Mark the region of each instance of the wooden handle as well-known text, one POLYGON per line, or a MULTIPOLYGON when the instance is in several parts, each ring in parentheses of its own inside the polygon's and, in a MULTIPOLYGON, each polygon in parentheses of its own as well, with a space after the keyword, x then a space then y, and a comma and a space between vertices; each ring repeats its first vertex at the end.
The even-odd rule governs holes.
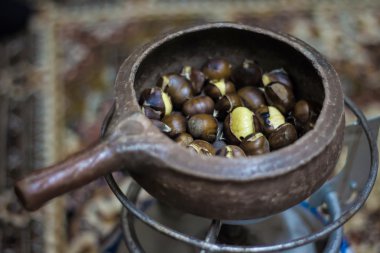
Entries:
POLYGON ((15 186, 15 191, 21 202, 27 210, 32 211, 39 208, 51 199, 65 193, 78 188, 112 171, 119 169, 122 162, 120 158, 116 153, 111 144, 104 140, 90 148, 76 154, 55 165, 42 169, 37 170, 26 177, 17 182, 15 186))

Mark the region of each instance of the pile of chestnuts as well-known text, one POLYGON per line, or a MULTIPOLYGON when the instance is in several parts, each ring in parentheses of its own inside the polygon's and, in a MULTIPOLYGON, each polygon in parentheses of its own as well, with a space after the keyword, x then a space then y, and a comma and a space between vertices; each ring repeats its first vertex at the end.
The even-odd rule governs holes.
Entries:
POLYGON ((225 58, 215 58, 207 61, 201 69, 196 69, 190 66, 183 66, 181 73, 169 73, 160 77, 155 87, 142 90, 139 101, 143 113, 152 120, 154 124, 176 142, 187 147, 190 151, 207 156, 215 155, 229 158, 260 155, 290 145, 306 132, 312 129, 317 119, 320 108, 310 101, 302 100, 296 101, 294 90, 294 84, 285 69, 276 69, 265 73, 256 61, 246 59, 238 66, 234 68, 225 58))

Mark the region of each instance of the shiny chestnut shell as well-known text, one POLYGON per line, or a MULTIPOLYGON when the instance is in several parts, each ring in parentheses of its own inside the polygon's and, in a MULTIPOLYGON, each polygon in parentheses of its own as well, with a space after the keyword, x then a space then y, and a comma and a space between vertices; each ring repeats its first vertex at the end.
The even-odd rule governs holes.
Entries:
POLYGON ((235 108, 243 106, 243 104, 241 99, 236 93, 232 93, 230 94, 225 95, 216 103, 215 108, 216 114, 218 118, 223 119, 224 119, 227 114, 231 112, 235 108))
POLYGON ((191 116, 197 114, 212 114, 214 111, 215 104, 213 100, 210 97, 206 96, 197 96, 199 97, 195 97, 188 100, 183 104, 182 111, 186 116, 191 116))
POLYGON ((173 104, 175 108, 181 108, 183 103, 190 98, 193 97, 193 91, 191 86, 189 82, 183 77, 177 74, 167 74, 160 77, 157 83, 158 88, 159 87, 170 96, 173 104))
POLYGON ((269 142, 265 136, 261 133, 254 133, 244 138, 240 145, 240 147, 244 150, 245 154, 250 156, 259 155, 270 152, 270 146, 269 142))
POLYGON ((231 65, 227 60, 220 58, 213 58, 215 59, 211 59, 205 63, 205 64, 202 68, 202 70, 205 75, 209 80, 218 79, 226 79, 230 77, 231 73, 231 65))
POLYGON ((272 83, 277 82, 278 82, 290 88, 291 89, 293 89, 293 85, 288 74, 285 70, 281 68, 282 69, 275 69, 262 75, 262 82, 264 86, 264 87, 272 83))
POLYGON ((261 82, 262 74, 262 70, 260 66, 253 60, 251 60, 245 59, 242 64, 235 69, 233 70, 231 78, 233 82, 234 82, 237 87, 250 86, 258 86, 261 82))
POLYGON ((227 145, 221 148, 216 151, 216 155, 219 156, 229 158, 233 158, 246 157, 246 156, 243 150, 239 147, 235 145, 227 145))
POLYGON ((297 139, 297 132, 295 128, 292 124, 288 123, 285 123, 279 127, 272 133, 270 135, 268 138, 269 143, 272 150, 276 150, 289 145, 296 141, 297 139))
POLYGON ((186 131, 187 127, 187 123, 186 119, 181 113, 177 112, 173 112, 172 114, 165 116, 162 120, 163 123, 167 125, 171 129, 168 133, 169 137, 173 137, 181 133, 187 132, 186 131))
POLYGON ((184 66, 181 72, 181 76, 185 77, 190 83, 192 87, 194 95, 196 95, 200 94, 204 85, 206 78, 203 72, 199 70, 189 66, 184 66))
POLYGON ((212 115, 206 114, 196 114, 191 117, 188 121, 188 129, 190 134, 196 139, 201 139, 206 141, 211 142, 215 141, 217 133, 218 126, 218 122, 217 121, 212 115))
POLYGON ((142 110, 145 115, 149 118, 154 119, 160 119, 165 115, 169 115, 172 111, 172 103, 170 98, 162 89, 157 87, 152 87, 154 88, 148 88, 142 91, 142 92, 139 99, 139 103, 142 107, 142 110))
POLYGON ((269 105, 275 106, 278 109, 284 114, 285 114, 292 109, 295 103, 295 97, 293 91, 288 87, 280 83, 276 82, 277 83, 272 83, 266 86, 265 89, 265 95, 269 105))
POLYGON ((203 140, 194 140, 194 141, 190 143, 187 147, 189 149, 194 152, 198 154, 207 156, 211 156, 215 155, 216 151, 214 147, 208 142, 203 140))
POLYGON ((181 133, 176 136, 175 137, 174 141, 179 144, 183 146, 187 146, 192 142, 193 142, 194 139, 193 138, 190 134, 186 133, 181 133))
POLYGON ((242 88, 238 90, 237 94, 239 95, 242 100, 244 105, 251 110, 254 111, 261 106, 267 105, 266 104, 266 100, 263 92, 259 89, 255 87, 249 86, 242 88))
POLYGON ((215 102, 223 96, 227 94, 235 93, 236 92, 235 85, 230 81, 223 79, 218 79, 220 80, 214 79, 216 80, 210 80, 208 84, 204 87, 204 91, 206 95, 210 96, 215 102))

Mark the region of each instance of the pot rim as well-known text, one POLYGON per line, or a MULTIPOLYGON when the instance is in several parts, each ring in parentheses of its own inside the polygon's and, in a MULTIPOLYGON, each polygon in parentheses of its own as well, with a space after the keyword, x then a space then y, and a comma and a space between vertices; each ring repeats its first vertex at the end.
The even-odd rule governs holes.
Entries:
POLYGON ((337 131, 341 131, 342 120, 344 120, 344 108, 343 93, 337 73, 324 57, 312 47, 299 39, 284 33, 276 32, 258 27, 235 23, 222 22, 198 25, 161 35, 159 38, 135 51, 124 61, 117 75, 115 85, 116 97, 116 115, 113 119, 111 125, 115 125, 122 118, 129 114, 138 112, 142 114, 138 104, 134 85, 136 74, 139 68, 148 55, 165 43, 184 35, 212 29, 233 29, 260 34, 279 41, 301 53, 312 65, 322 81, 325 95, 321 111, 314 128, 309 131, 294 143, 278 150, 262 155, 236 159, 227 159, 220 157, 206 157, 193 154, 170 139, 164 134, 157 131, 159 138, 164 145, 160 147, 161 141, 156 145, 144 146, 144 150, 151 158, 160 162, 162 166, 182 174, 214 180, 247 181, 276 177, 293 171, 303 166, 319 155, 333 140, 337 131))

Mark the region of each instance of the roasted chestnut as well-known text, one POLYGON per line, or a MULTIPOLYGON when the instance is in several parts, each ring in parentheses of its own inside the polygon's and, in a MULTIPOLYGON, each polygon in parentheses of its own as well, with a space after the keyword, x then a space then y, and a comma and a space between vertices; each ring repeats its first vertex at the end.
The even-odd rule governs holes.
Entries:
POLYGON ((171 129, 168 133, 169 136, 172 137, 176 136, 177 134, 186 132, 187 126, 186 118, 180 113, 178 112, 173 112, 172 114, 165 116, 162 120, 162 122, 171 128, 171 129))
POLYGON ((188 129, 190 134, 196 139, 201 139, 209 142, 213 142, 216 138, 218 126, 218 122, 217 121, 212 115, 206 114, 196 114, 191 117, 188 121, 188 129))
POLYGON ((231 64, 224 59, 220 58, 215 58, 205 62, 207 63, 203 66, 202 70, 205 75, 207 79, 211 80, 216 79, 225 79, 230 77, 231 73, 231 64))
POLYGON ((237 87, 250 86, 259 86, 259 85, 261 81, 262 74, 262 70, 260 66, 254 61, 252 60, 245 59, 242 64, 235 69, 232 73, 232 74, 231 78, 237 87))
POLYGON ((184 66, 181 72, 181 76, 185 77, 190 83, 192 87, 194 95, 200 94, 206 79, 204 74, 202 71, 195 69, 190 66, 184 66))
POLYGON ((177 74, 167 74, 160 77, 160 78, 157 83, 158 88, 159 87, 170 96, 173 104, 175 108, 181 108, 183 103, 190 98, 193 97, 193 91, 191 86, 189 82, 183 77, 177 74))
POLYGON ((230 94, 225 95, 216 103, 215 108, 215 116, 222 119, 235 108, 243 106, 243 104, 240 97, 235 93, 232 93, 230 94))
POLYGON ((170 127, 166 124, 159 120, 151 119, 152 123, 162 132, 168 134, 172 131, 171 127, 170 127))
POLYGON ((285 123, 285 118, 278 109, 272 106, 262 106, 256 110, 256 113, 258 120, 260 123, 261 130, 265 132, 264 133, 268 135, 270 134, 281 125, 285 123))
POLYGON ((282 69, 276 69, 262 75, 262 82, 264 86, 264 87, 272 83, 277 82, 278 82, 290 88, 291 89, 293 89, 293 85, 290 79, 288 74, 285 70, 281 68, 282 69))
POLYGON ((281 113, 285 114, 292 109, 295 103, 295 98, 292 90, 288 87, 281 84, 282 83, 275 82, 265 86, 265 95, 269 105, 275 106, 277 108, 281 111, 281 113))
POLYGON ((201 140, 195 140, 186 147, 190 150, 198 154, 207 156, 211 156, 215 155, 215 150, 213 146, 209 143, 207 141, 201 140))
POLYGON ((199 97, 195 97, 188 100, 183 104, 182 111, 186 116, 191 116, 197 114, 212 114, 214 111, 214 106, 215 106, 214 102, 210 97, 206 96, 197 96, 199 97))
POLYGON ((224 137, 232 144, 238 145, 245 137, 251 134, 256 132, 255 119, 254 121, 255 114, 246 107, 237 107, 227 116, 224 122, 224 137))
POLYGON ((148 88, 144 90, 143 91, 140 96, 139 103, 142 107, 142 111, 148 118, 153 119, 161 119, 163 116, 168 115, 172 112, 172 103, 170 97, 164 92, 159 88, 156 87, 152 88, 148 88))
POLYGON ((183 146, 188 146, 192 141, 193 143, 193 138, 190 134, 186 133, 181 133, 179 134, 175 137, 174 141, 183 146))
POLYGON ((231 158, 244 157, 246 156, 243 150, 237 146, 233 145, 227 145, 217 150, 216 153, 217 156, 223 156, 221 157, 231 158))
POLYGON ((295 105, 293 109, 292 114, 296 121, 296 127, 300 132, 302 134, 314 128, 314 126, 318 116, 315 106, 305 100, 299 100, 295 105))
POLYGON ((205 86, 204 90, 205 94, 211 97, 212 99, 217 100, 221 98, 223 96, 227 94, 235 93, 236 92, 234 84, 230 81, 223 79, 213 79, 215 80, 210 80, 208 84, 205 86))
POLYGON ((280 126, 272 133, 270 134, 268 139, 270 146, 271 149, 274 150, 287 146, 291 144, 297 140, 297 132, 295 128, 292 124, 288 123, 285 123, 280 126))
POLYGON ((261 106, 262 106, 266 105, 266 101, 264 95, 264 93, 259 89, 255 87, 249 86, 242 88, 238 90, 238 94, 242 100, 244 105, 251 110, 254 111, 261 106))
POLYGON ((240 146, 244 151, 246 155, 252 155, 250 156, 259 155, 270 152, 270 146, 268 141, 266 137, 260 132, 259 132, 247 136, 247 137, 243 139, 240 145, 240 146))

